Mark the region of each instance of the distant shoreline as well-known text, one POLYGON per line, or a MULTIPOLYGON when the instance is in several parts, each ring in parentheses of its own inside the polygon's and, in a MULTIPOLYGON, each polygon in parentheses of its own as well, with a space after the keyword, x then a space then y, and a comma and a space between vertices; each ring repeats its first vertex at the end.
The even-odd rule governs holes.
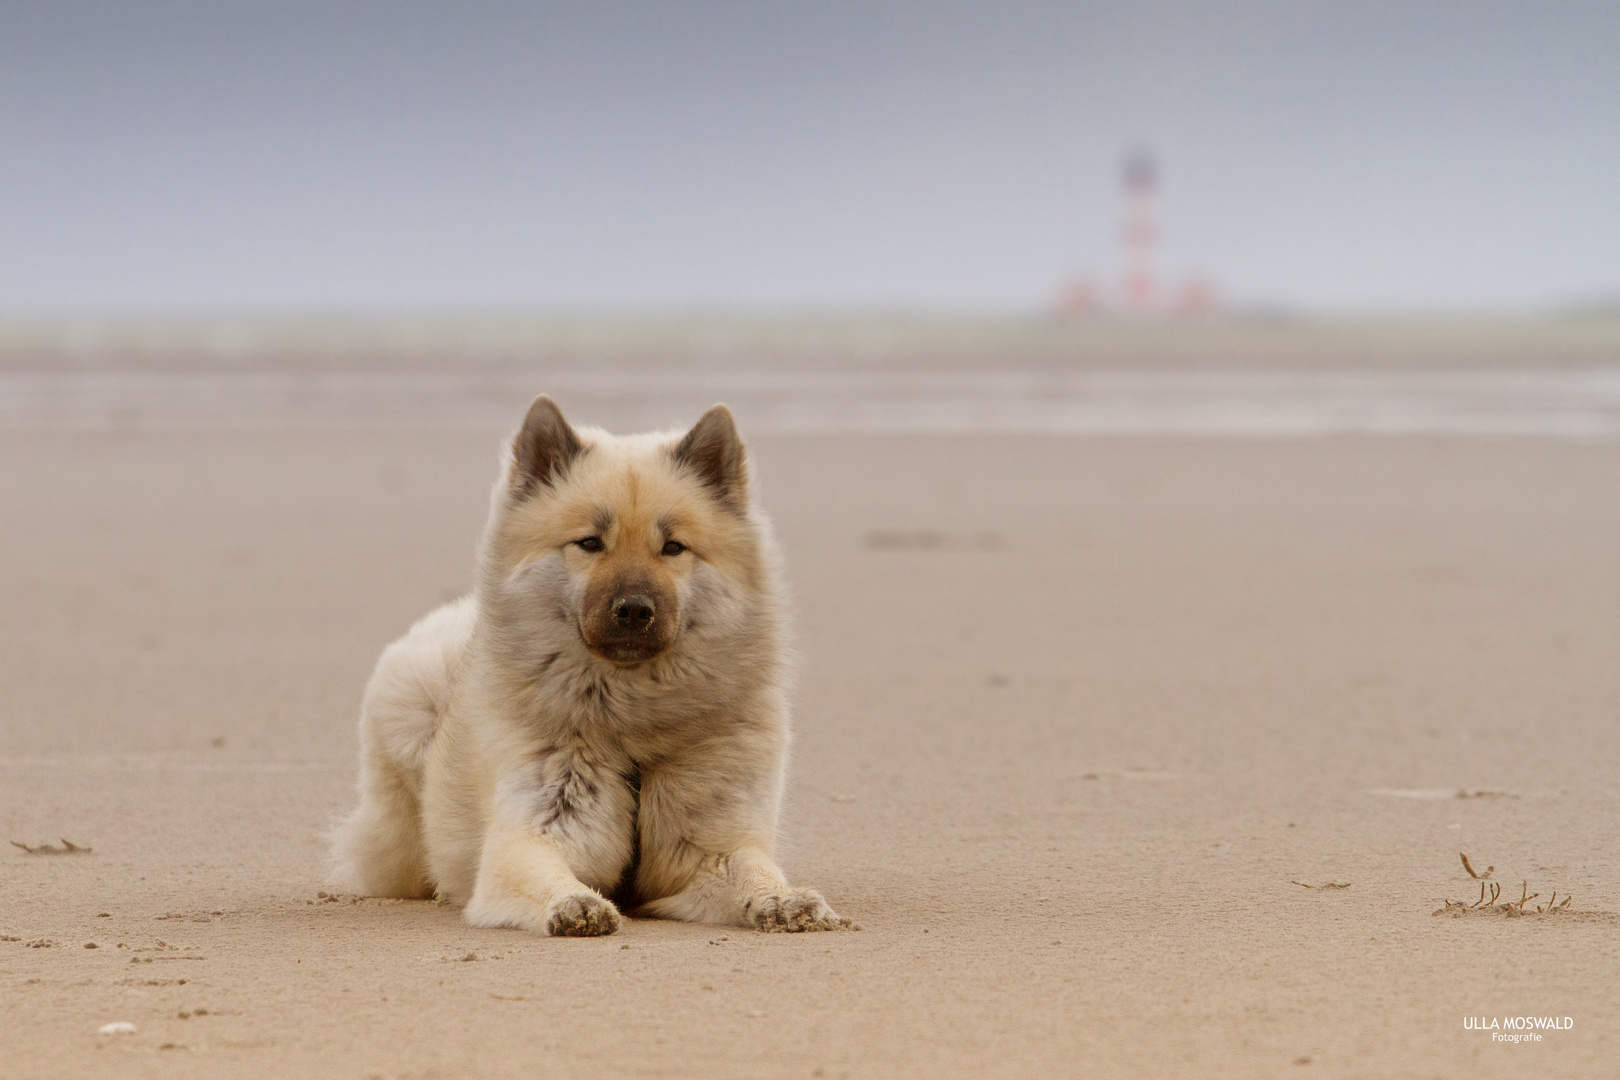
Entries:
POLYGON ((892 368, 932 371, 993 369, 1166 369, 1287 370, 1612 367, 1620 364, 1620 309, 1594 308, 1560 314, 1468 316, 1456 314, 1361 316, 1243 313, 1158 321, 1099 315, 1070 319, 1040 315, 891 313, 555 315, 513 313, 390 315, 111 316, 0 318, 0 371, 82 368, 165 369, 403 369, 528 368, 537 365, 597 365, 767 368, 781 364, 853 369, 892 368))
POLYGON ((986 366, 976 370, 792 365, 737 366, 570 364, 552 362, 513 367, 271 369, 261 365, 210 370, 119 367, 0 371, 0 430, 206 431, 211 430, 423 430, 504 432, 536 392, 552 393, 581 421, 621 431, 674 427, 719 400, 729 404, 752 433, 990 434, 1255 437, 1370 436, 1498 436, 1611 439, 1620 437, 1620 366, 1523 369, 1069 370, 986 366))

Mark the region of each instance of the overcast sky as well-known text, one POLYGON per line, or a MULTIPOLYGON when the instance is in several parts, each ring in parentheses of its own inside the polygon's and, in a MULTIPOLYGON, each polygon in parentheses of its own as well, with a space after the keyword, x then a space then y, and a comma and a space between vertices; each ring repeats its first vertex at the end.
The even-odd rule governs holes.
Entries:
POLYGON ((1038 309, 1074 274, 1109 285, 1119 276, 1120 159, 1131 146, 1151 146, 1160 161, 1164 277, 1209 276, 1233 302, 1333 308, 1527 307, 1620 296, 1620 3, 1368 2, 851 2, 305 3, 7 2, 0 6, 0 312, 155 310, 950 307, 1038 309))

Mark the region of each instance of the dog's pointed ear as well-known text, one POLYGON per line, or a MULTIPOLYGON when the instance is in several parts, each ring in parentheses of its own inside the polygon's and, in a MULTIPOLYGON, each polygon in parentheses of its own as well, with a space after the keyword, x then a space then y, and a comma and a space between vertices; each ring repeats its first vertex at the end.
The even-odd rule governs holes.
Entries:
POLYGON ((543 394, 536 397, 529 408, 521 428, 512 441, 513 467, 511 477, 512 489, 517 493, 527 493, 552 482, 582 452, 583 444, 552 398, 543 394))
POLYGON ((747 505, 747 464, 745 448, 737 432, 731 412, 724 404, 717 404, 707 411, 697 423, 674 448, 673 455, 676 461, 691 468, 712 491, 724 506, 737 513, 743 513, 747 505))

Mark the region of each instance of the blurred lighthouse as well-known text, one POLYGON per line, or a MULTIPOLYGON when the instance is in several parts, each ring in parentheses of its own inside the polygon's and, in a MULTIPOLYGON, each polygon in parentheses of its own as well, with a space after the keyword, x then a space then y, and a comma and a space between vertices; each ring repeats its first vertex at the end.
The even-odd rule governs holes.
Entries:
POLYGON ((1183 279, 1179 285, 1161 282, 1158 210, 1159 166, 1152 152, 1142 147, 1124 155, 1122 171, 1124 220, 1121 232, 1121 268, 1117 294, 1111 289, 1099 289, 1086 277, 1074 277, 1060 289, 1056 299, 1056 312, 1067 317, 1085 316, 1099 310, 1111 310, 1133 315, 1195 317, 1215 311, 1218 292, 1208 276, 1196 275, 1183 279))
POLYGON ((1145 312, 1154 308, 1157 299, 1156 266, 1157 224, 1156 217, 1157 165, 1151 153, 1139 148, 1126 156, 1123 171, 1125 202, 1125 221, 1123 231, 1122 299, 1126 311, 1145 312))

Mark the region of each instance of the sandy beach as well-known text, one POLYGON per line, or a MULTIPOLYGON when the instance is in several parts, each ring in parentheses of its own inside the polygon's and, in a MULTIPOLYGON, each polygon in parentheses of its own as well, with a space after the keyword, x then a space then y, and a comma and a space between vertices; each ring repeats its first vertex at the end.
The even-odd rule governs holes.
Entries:
POLYGON ((764 502, 776 520, 796 592, 802 673, 783 864, 862 926, 861 932, 799 936, 638 920, 608 939, 568 940, 469 928, 445 905, 322 896, 323 829, 351 802, 358 695, 379 650, 422 612, 467 588, 499 430, 328 425, 316 430, 34 426, 0 430, 0 687, 0 841, 90 847, 89 853, 0 854, 0 1078, 170 1076, 433 1077, 1603 1077, 1620 1061, 1620 573, 1620 442, 1607 438, 1328 434, 1280 438, 769 431, 751 436, 764 502), (1571 1018, 1536 1041, 1505 1043, 1468 1024, 1517 1016, 1571 1018), (1535 893, 1518 914, 1445 907, 1482 896, 1459 851, 1511 901, 1535 893))

